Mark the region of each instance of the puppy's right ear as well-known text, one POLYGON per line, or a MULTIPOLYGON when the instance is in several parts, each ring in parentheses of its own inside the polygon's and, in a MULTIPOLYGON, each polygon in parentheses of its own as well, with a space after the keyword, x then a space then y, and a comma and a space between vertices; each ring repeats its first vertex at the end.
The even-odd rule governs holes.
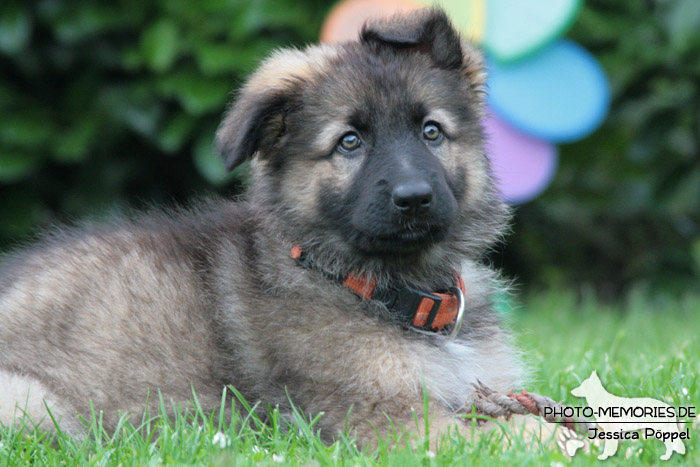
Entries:
POLYGON ((290 95, 279 90, 272 89, 268 92, 251 92, 244 88, 240 95, 229 108, 216 133, 216 144, 219 152, 224 161, 227 171, 231 171, 265 146, 264 142, 273 143, 275 139, 275 135, 279 135, 281 128, 279 124, 280 119, 274 117, 281 116, 284 112, 284 107, 290 95))
POLYGON ((216 145, 228 171, 232 170, 256 153, 263 157, 274 145, 284 133, 284 118, 304 86, 311 82, 316 74, 322 71, 337 51, 331 46, 310 46, 303 51, 291 49, 278 51, 265 61, 249 79, 240 92, 237 98, 229 107, 216 133, 216 145))

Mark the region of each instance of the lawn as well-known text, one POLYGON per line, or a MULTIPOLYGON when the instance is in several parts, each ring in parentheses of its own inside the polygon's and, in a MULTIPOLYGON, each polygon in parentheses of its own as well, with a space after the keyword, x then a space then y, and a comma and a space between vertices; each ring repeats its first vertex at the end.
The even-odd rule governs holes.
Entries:
MULTIPOLYGON (((412 447, 383 445, 373 451, 360 452, 349 437, 329 446, 322 443, 314 433, 313 423, 298 413, 296 430, 283 430, 274 418, 271 424, 263 425, 239 402, 237 414, 227 427, 213 421, 213 417, 200 413, 178 416, 173 422, 156 416, 148 429, 138 429, 143 420, 126 420, 117 433, 111 436, 99 430, 99 423, 92 422, 91 435, 79 443, 68 438, 20 428, 0 428, 0 465, 32 464, 43 465, 72 464, 119 465, 199 464, 216 465, 300 464, 305 465, 448 465, 452 464, 567 465, 572 462, 550 443, 542 444, 526 440, 516 434, 504 435, 500 430, 467 442, 457 435, 445 437, 435 450, 421 443, 412 447)), ((571 293, 549 293, 527 297, 522 305, 504 313, 533 371, 533 378, 527 389, 573 405, 585 405, 568 393, 595 369, 609 392, 626 397, 653 397, 677 406, 700 406, 700 295, 677 299, 659 297, 649 299, 640 294, 632 294, 623 304, 603 305, 592 299, 576 300, 571 293)), ((621 441, 618 453, 606 462, 611 465, 624 464, 634 465, 658 463, 664 448, 660 440, 621 441)), ((674 453, 669 463, 700 464, 700 431, 697 423, 691 430, 685 457, 674 453)), ((573 465, 597 464, 598 447, 591 453, 578 452, 573 459, 573 465)))

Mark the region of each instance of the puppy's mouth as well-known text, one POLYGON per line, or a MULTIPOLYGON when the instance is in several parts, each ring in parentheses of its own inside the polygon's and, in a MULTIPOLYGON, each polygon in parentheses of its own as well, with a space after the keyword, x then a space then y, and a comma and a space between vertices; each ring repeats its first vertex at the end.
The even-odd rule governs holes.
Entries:
POLYGON ((386 233, 376 233, 370 234, 359 232, 354 242, 358 248, 367 253, 376 254, 417 253, 444 239, 446 235, 445 229, 437 226, 427 226, 417 227, 413 226, 386 233))

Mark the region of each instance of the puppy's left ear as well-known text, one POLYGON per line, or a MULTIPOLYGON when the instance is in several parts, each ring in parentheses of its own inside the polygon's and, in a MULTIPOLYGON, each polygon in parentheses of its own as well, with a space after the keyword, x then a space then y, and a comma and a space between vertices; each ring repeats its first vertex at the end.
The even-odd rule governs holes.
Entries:
POLYGON ((266 60, 244 85, 237 98, 229 108, 216 133, 216 145, 228 171, 232 170, 254 154, 264 158, 284 133, 284 119, 286 114, 295 104, 295 100, 305 85, 311 81, 316 73, 321 72, 336 52, 334 48, 327 46, 312 46, 303 50, 287 49, 279 50, 266 60))
POLYGON ((461 71, 463 75, 469 79, 471 87, 477 92, 482 93, 485 86, 486 76, 483 55, 467 41, 462 40, 443 10, 436 8, 429 8, 401 14, 385 19, 370 22, 363 27, 361 34, 361 41, 368 44, 372 43, 390 47, 400 50, 416 50, 420 52, 429 54, 436 65, 441 68, 461 71))

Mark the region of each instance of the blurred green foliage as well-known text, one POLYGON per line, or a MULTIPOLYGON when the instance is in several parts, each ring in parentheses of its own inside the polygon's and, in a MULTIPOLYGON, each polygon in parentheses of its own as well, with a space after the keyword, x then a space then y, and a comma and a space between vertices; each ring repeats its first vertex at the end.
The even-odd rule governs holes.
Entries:
MULTIPOLYGON (((212 147, 213 134, 232 91, 273 48, 315 41, 331 0, 200 0, 196 2, 181 0, 39 0, 34 2, 3 0, 0 14, 0 250, 55 221, 101 215, 130 206, 179 202, 213 191, 228 195, 241 192, 242 174, 227 175, 212 147)), ((536 201, 518 208, 514 232, 495 261, 527 285, 544 286, 590 283, 605 295, 615 295, 631 284, 644 283, 670 291, 699 286, 700 271, 700 2, 689 0, 645 2, 637 0, 588 1, 569 35, 597 55, 612 80, 614 99, 610 117, 600 130, 581 142, 562 147, 560 167, 552 186, 536 201)))
POLYGON ((229 194, 240 191, 240 177, 227 175, 212 147, 213 135, 232 91, 273 48, 315 41, 329 4, 311 0, 288 2, 269 0, 160 0, 156 1, 126 0, 113 1, 41 0, 34 2, 4 0, 0 6, 0 196, 0 249, 32 233, 38 226, 89 215, 98 216, 130 206, 184 201, 194 195, 216 191, 229 194))

